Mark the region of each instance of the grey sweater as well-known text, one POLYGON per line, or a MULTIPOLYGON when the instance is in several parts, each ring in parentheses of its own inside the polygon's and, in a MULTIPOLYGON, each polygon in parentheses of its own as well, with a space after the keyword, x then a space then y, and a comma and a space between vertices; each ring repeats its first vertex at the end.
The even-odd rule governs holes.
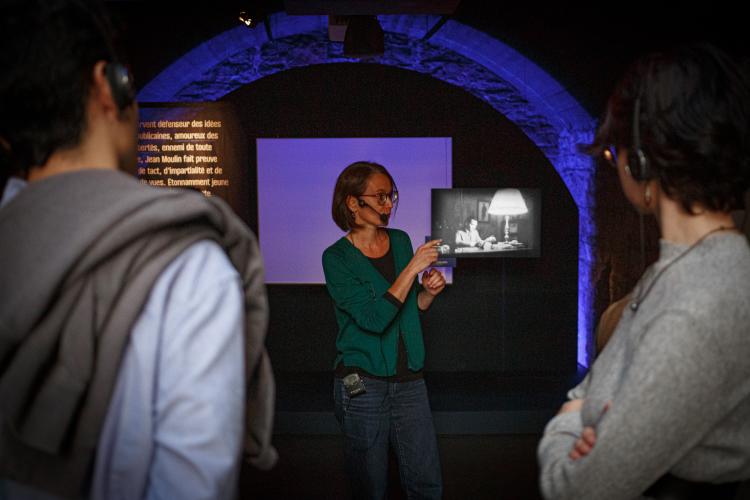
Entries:
POLYGON ((583 382, 569 393, 569 399, 584 398, 582 411, 558 415, 548 423, 538 449, 541 488, 545 498, 606 499, 638 498, 654 481, 667 472, 687 480, 719 483, 750 478, 750 249, 744 236, 733 233, 717 233, 707 238, 661 275, 646 296, 641 297, 660 270, 688 248, 661 241, 660 259, 643 275, 632 296, 642 300, 636 312, 627 307, 610 342, 591 368, 583 382), (574 462, 567 456, 585 426, 595 426, 598 440, 589 455, 574 462), (609 400, 612 407, 602 415, 602 409, 609 400))

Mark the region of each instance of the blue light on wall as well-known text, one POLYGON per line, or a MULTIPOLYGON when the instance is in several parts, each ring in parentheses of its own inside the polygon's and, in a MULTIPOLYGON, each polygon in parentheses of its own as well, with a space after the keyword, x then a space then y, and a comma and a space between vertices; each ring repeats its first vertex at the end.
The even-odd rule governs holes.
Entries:
MULTIPOLYGON (((594 195, 593 185, 594 165, 590 159, 578 153, 577 145, 592 141, 595 122, 561 85, 540 68, 513 49, 488 35, 454 21, 449 21, 427 41, 421 39, 440 18, 433 16, 381 16, 380 20, 385 34, 385 54, 363 62, 389 65, 423 73, 464 89, 486 102, 517 125, 542 151, 565 183, 579 210, 578 347, 578 363, 587 367, 592 354, 593 308, 592 270, 594 261, 595 226, 593 221, 594 195)), ((329 43, 327 33, 327 16, 289 16, 278 12, 269 18, 274 40, 269 40, 265 30, 250 30, 243 26, 227 31, 199 45, 172 64, 143 88, 138 97, 141 102, 183 102, 216 100, 244 85, 269 75, 290 69, 315 64, 359 61, 344 56, 342 44, 329 43)))

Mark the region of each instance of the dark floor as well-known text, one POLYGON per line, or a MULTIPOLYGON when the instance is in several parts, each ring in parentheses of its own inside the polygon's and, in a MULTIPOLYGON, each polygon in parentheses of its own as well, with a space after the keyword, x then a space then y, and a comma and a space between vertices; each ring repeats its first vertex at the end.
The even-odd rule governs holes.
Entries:
MULTIPOLYGON (((444 500, 518 499, 533 500, 541 498, 538 490, 535 452, 539 435, 482 435, 438 436, 443 470, 444 500)), ((342 437, 326 435, 280 435, 273 438, 281 458, 273 471, 263 472, 244 467, 241 475, 240 499, 350 499, 344 475, 342 437)), ((389 478, 389 500, 406 499, 400 488, 395 460, 392 460, 389 478)), ((750 482, 742 486, 735 500, 750 500, 750 482)))
MULTIPOLYGON (((541 498, 538 490, 536 448, 545 424, 558 410, 567 390, 583 376, 580 372, 565 376, 512 376, 488 373, 430 373, 426 375, 438 439, 443 470, 444 496, 446 500, 518 499, 531 500, 541 498)), ((245 499, 350 499, 344 474, 343 440, 333 414, 331 373, 277 373, 277 398, 274 443, 281 458, 272 471, 262 472, 244 466, 240 480, 240 498, 245 499)), ((392 456, 389 478, 389 500, 403 499, 396 464, 392 456)), ((736 500, 750 500, 750 483, 741 488, 736 500)))
MULTIPOLYGON (((438 436, 443 470, 444 496, 445 500, 458 499, 525 499, 532 500, 540 498, 537 486, 537 470, 535 452, 539 435, 508 435, 438 436)), ((323 435, 276 435, 273 442, 280 454, 279 464, 270 472, 259 472, 247 467, 243 470, 241 480, 241 499, 349 499, 343 463, 343 442, 341 436, 323 435)), ((389 500, 397 500, 405 498, 401 491, 395 459, 391 465, 389 480, 389 500)))

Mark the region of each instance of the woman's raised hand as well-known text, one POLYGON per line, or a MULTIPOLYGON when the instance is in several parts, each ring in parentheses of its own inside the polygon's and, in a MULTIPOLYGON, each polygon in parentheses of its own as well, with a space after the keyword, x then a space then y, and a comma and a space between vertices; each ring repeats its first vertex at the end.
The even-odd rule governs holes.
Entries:
POLYGON ((437 246, 442 242, 442 239, 436 239, 427 242, 417 248, 409 264, 412 268, 415 275, 424 270, 437 260, 438 254, 437 246))

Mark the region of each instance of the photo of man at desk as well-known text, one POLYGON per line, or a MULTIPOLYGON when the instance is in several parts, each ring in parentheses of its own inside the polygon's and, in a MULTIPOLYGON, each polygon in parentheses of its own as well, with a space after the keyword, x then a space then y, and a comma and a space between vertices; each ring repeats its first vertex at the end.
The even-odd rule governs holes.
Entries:
POLYGON ((431 238, 441 238, 447 249, 440 254, 449 258, 458 257, 539 257, 540 248, 541 190, 532 188, 456 188, 432 190, 431 225, 431 238))
POLYGON ((488 236, 486 239, 482 239, 477 229, 478 223, 477 219, 473 217, 468 217, 465 222, 464 227, 457 231, 455 237, 456 251, 459 252, 463 249, 472 248, 487 250, 491 248, 492 243, 496 243, 497 239, 494 235, 488 236))
POLYGON ((494 235, 491 235, 486 238, 482 239, 477 228, 478 224, 477 219, 473 217, 468 217, 463 228, 456 231, 455 243, 456 245, 455 252, 460 253, 483 252, 490 252, 506 250, 512 250, 520 248, 526 248, 526 245, 517 240, 503 241, 498 241, 494 235))

